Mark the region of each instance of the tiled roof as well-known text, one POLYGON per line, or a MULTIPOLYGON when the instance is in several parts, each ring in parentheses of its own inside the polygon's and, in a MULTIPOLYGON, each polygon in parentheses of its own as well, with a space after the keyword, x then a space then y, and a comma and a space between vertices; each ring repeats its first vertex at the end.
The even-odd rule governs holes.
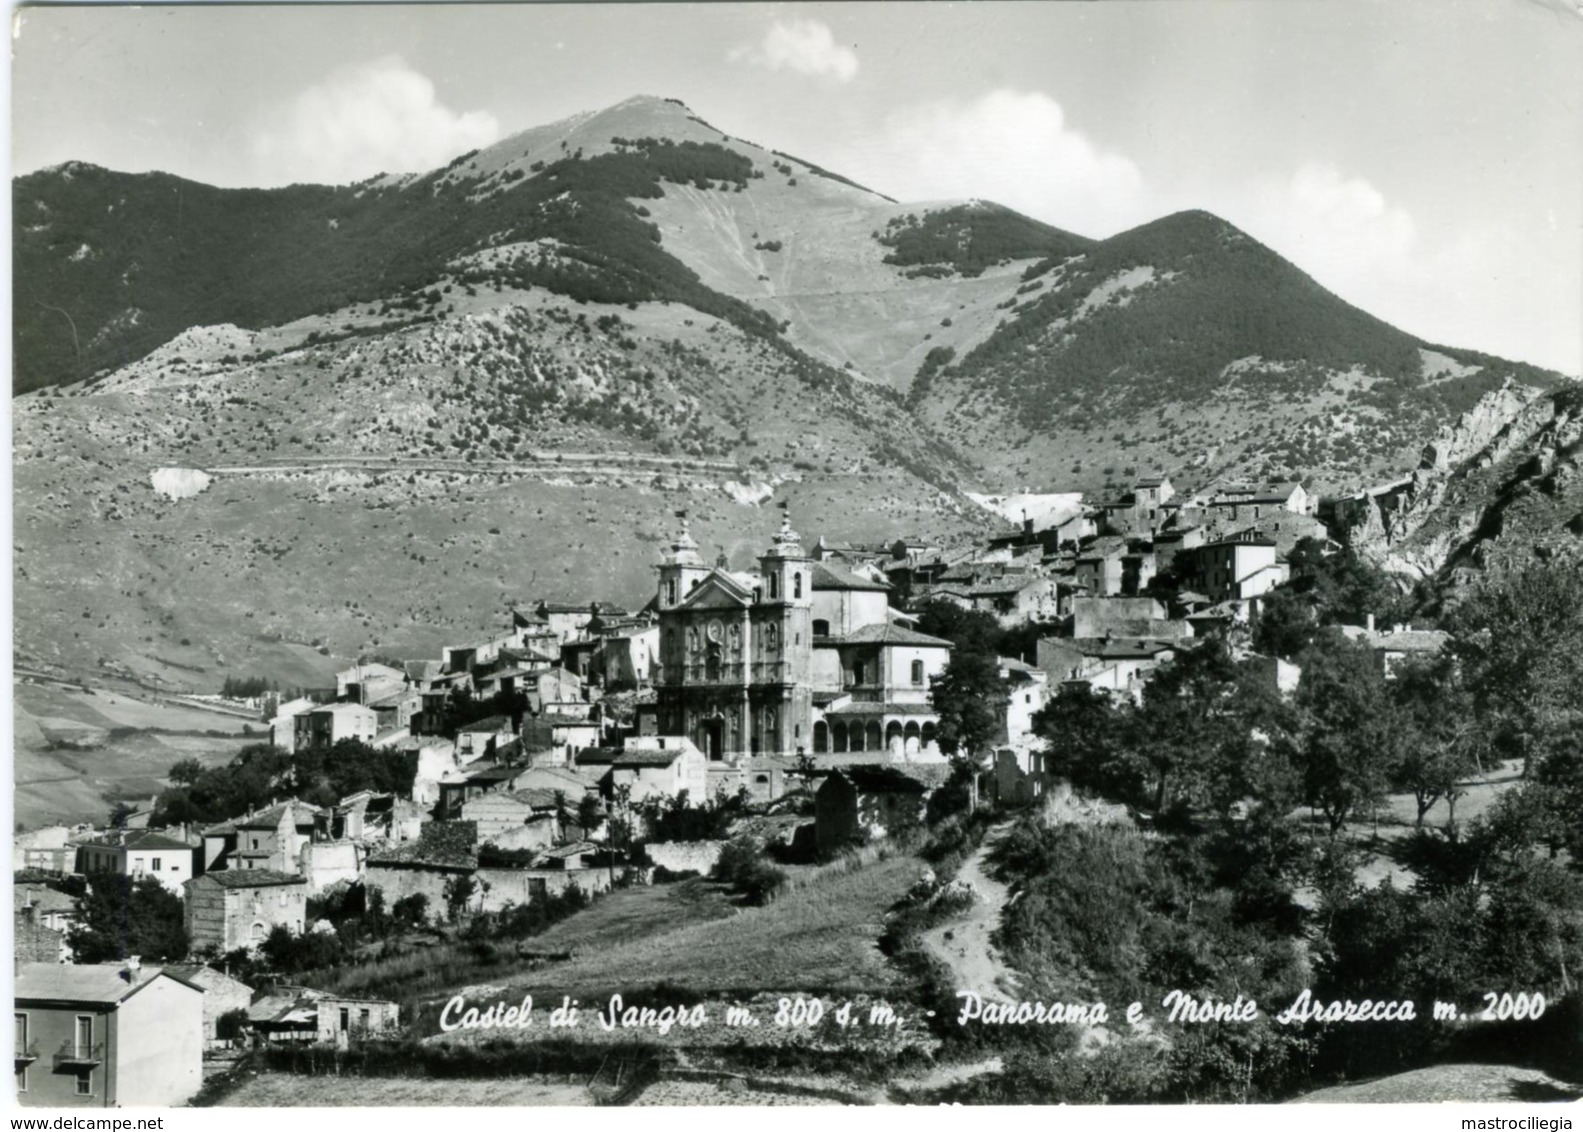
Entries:
POLYGON ((508 717, 501 715, 495 715, 479 720, 460 728, 458 734, 473 733, 497 733, 511 730, 511 721, 508 717))
POLYGON ((124 838, 120 838, 114 833, 98 838, 85 841, 79 844, 130 850, 190 851, 194 847, 158 832, 146 831, 127 834, 124 838))
POLYGON ((311 821, 323 812, 311 804, 294 799, 235 820, 231 823, 235 829, 276 829, 289 811, 294 811, 293 818, 295 824, 304 824, 311 821))
POLYGON ((227 889, 237 889, 307 884, 304 877, 274 870, 252 869, 222 869, 208 871, 199 877, 184 883, 190 885, 209 879, 227 889))
POLYGON ((872 644, 928 646, 949 648, 954 647, 951 641, 925 634, 893 624, 885 623, 864 626, 842 637, 831 637, 823 640, 840 644, 872 644))
POLYGON ((128 970, 122 963, 83 964, 32 963, 23 965, 15 975, 15 1000, 58 1001, 112 1005, 123 1001, 163 974, 201 993, 201 988, 157 966, 143 968, 130 979, 122 973, 128 970))
POLYGON ((814 563, 812 567, 812 590, 848 590, 885 591, 890 588, 887 584, 875 581, 827 563, 814 563))
POLYGON ((371 866, 407 866, 470 870, 477 867, 477 854, 474 848, 454 844, 436 843, 419 839, 399 844, 370 857, 366 863, 371 866))

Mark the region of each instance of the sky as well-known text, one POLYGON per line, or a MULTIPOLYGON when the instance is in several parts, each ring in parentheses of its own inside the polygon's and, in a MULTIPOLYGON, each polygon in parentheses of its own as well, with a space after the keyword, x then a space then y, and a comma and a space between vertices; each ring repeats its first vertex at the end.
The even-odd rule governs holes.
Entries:
POLYGON ((1103 3, 583 4, 21 9, 13 24, 12 155, 15 174, 75 159, 131 172, 157 169, 228 187, 354 181, 378 172, 421 171, 525 129, 642 93, 679 98, 718 129, 804 158, 906 202, 983 197, 1080 234, 1103 237, 1180 209, 1205 208, 1240 226, 1351 302, 1425 339, 1583 373, 1583 4, 1576 0, 1119 0, 1103 3))

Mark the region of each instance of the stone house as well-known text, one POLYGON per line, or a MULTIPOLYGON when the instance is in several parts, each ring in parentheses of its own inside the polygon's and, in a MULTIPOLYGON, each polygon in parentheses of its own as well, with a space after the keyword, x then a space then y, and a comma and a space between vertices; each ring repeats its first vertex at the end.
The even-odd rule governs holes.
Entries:
POLYGON ((478 720, 459 729, 456 738, 456 754, 459 765, 491 755, 500 747, 514 739, 516 734, 511 719, 501 714, 478 720))
POLYGON ((76 920, 76 903, 74 899, 43 884, 19 883, 13 889, 14 919, 14 954, 19 962, 69 963, 73 951, 67 943, 67 932, 76 920))
POLYGON ((1278 560, 1278 546, 1273 540, 1258 538, 1219 539, 1192 549, 1179 552, 1176 559, 1184 586, 1205 595, 1215 602, 1233 599, 1245 601, 1262 595, 1288 579, 1289 571, 1285 563, 1278 560))
POLYGON ((567 807, 574 811, 584 791, 580 785, 575 791, 540 788, 486 794, 464 803, 460 812, 461 820, 476 824, 479 843, 493 843, 503 848, 550 847, 559 833, 554 815, 557 808, 556 793, 564 794, 567 807))
POLYGON ((24 1107, 87 1107, 102 1108, 182 1105, 200 1089, 202 1078, 204 991, 164 968, 144 967, 134 958, 124 964, 82 965, 38 963, 21 964, 14 979, 16 1100, 24 1107))
POLYGON ((651 797, 674 798, 685 791, 696 805, 708 798, 707 763, 701 751, 688 738, 676 736, 629 737, 622 751, 616 754, 600 784, 602 793, 609 797, 615 796, 624 789, 630 792, 630 800, 635 803, 651 797))
POLYGON ((421 894, 427 898, 430 915, 439 920, 448 916, 445 898, 446 883, 460 876, 472 876, 478 865, 477 849, 478 837, 476 823, 469 821, 426 822, 418 839, 389 847, 369 857, 365 870, 364 882, 367 887, 382 889, 387 908, 410 895, 421 894))
POLYGON ((301 873, 303 851, 328 817, 319 807, 296 799, 289 799, 236 819, 216 824, 202 831, 204 871, 261 869, 287 873, 301 873))
POLYGON ((921 823, 929 796, 944 782, 949 770, 942 766, 907 764, 858 764, 830 773, 815 793, 816 842, 821 853, 830 853, 853 843, 881 838, 921 823))
POLYGON ((396 1028, 399 1024, 399 1006, 389 1000, 347 997, 299 986, 278 986, 248 1008, 248 1021, 258 1038, 268 1043, 308 1043, 331 1044, 343 1049, 353 1040, 396 1028))
POLYGON ((276 926, 284 926, 298 935, 305 931, 307 884, 303 876, 261 869, 257 870, 222 870, 205 874, 186 883, 185 925, 194 952, 209 950, 221 954, 240 948, 254 948, 265 939, 276 926))

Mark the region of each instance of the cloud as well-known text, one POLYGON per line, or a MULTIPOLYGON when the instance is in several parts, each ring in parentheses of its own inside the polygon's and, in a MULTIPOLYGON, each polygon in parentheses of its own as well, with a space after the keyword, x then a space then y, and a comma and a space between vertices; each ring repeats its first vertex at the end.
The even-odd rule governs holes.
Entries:
POLYGON ((1319 278, 1363 279, 1383 273, 1396 276, 1411 269, 1420 256, 1418 226, 1410 212, 1389 202, 1382 192, 1361 177, 1348 176, 1328 164, 1306 163, 1286 178, 1253 182, 1244 208, 1249 230, 1319 278))
POLYGON ((776 20, 759 43, 739 45, 730 51, 728 57, 731 62, 741 62, 771 70, 787 69, 802 75, 833 78, 843 83, 851 81, 858 71, 859 61, 855 51, 836 43, 830 27, 817 19, 776 20))
POLYGON ((349 183, 380 172, 401 173, 427 171, 468 150, 493 144, 502 134, 495 116, 485 111, 456 112, 438 102, 433 82, 397 56, 342 67, 301 93, 260 128, 253 139, 253 155, 262 175, 275 184, 292 182, 349 183))
POLYGON ((859 180, 879 186, 903 200, 975 197, 989 199, 1055 225, 1085 234, 1105 235, 1149 218, 1143 175, 1132 159, 1104 150, 1068 124, 1061 104, 1044 93, 999 89, 967 102, 946 99, 898 114, 866 151, 852 153, 845 168, 861 169, 859 180))

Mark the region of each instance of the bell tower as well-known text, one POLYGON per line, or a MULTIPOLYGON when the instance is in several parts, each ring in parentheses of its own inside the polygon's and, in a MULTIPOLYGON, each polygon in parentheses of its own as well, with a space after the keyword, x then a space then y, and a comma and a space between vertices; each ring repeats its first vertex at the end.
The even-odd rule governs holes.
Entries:
POLYGON ((812 725, 811 681, 812 659, 812 560, 805 552, 787 514, 769 549, 759 559, 762 587, 751 613, 753 639, 751 699, 753 750, 758 753, 791 755, 799 747, 811 747, 812 725))
POLYGON ((710 573, 710 568, 705 565, 698 552, 698 543, 691 537, 686 512, 678 514, 682 521, 682 528, 676 539, 662 555, 659 567, 658 610, 663 612, 673 609, 684 601, 693 588, 710 573))

